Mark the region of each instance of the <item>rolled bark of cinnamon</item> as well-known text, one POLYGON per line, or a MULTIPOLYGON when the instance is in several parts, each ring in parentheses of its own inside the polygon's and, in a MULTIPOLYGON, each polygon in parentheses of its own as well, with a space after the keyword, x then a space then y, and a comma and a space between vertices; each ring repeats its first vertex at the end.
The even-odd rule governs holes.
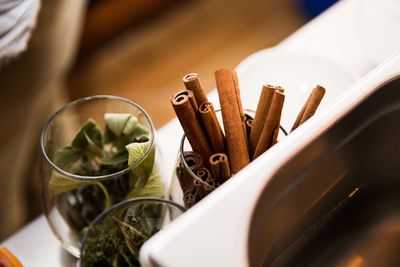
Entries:
POLYGON ((187 96, 189 99, 191 105, 197 116, 198 114, 198 104, 194 96, 193 91, 185 89, 183 90, 181 90, 175 93, 173 96, 176 98, 180 96, 187 96))
POLYGON ((191 169, 193 173, 197 173, 195 172, 202 167, 203 167, 203 161, 201 155, 193 151, 185 151, 183 155, 186 165, 191 169))
POLYGON ((203 123, 205 129, 207 133, 208 139, 211 145, 211 147, 214 153, 225 153, 226 148, 225 147, 225 138, 223 132, 219 123, 212 103, 208 102, 205 102, 199 106, 199 113, 203 123))
POLYGON ((247 149, 249 149, 248 138, 250 137, 248 137, 245 119, 246 118, 244 112, 241 100, 239 83, 238 76, 236 71, 232 71, 233 79, 235 88, 236 96, 237 94, 238 105, 240 113, 242 120, 242 124, 243 130, 246 136, 246 145, 247 149))
POLYGON ((190 73, 186 75, 185 75, 182 80, 183 80, 186 90, 187 89, 192 91, 197 102, 199 106, 200 105, 205 102, 209 102, 208 101, 206 94, 200 81, 199 77, 197 73, 190 73))
POLYGON ((189 190, 193 187, 193 179, 184 167, 180 164, 176 169, 176 174, 180 185, 183 192, 185 192, 189 190))
POLYGON ((320 103, 321 102, 326 90, 322 86, 318 85, 312 90, 312 91, 307 100, 303 106, 297 117, 293 126, 291 130, 291 132, 295 130, 295 129, 314 115, 320 103))
POLYGON ((222 153, 216 153, 210 157, 210 164, 212 176, 213 177, 215 181, 219 181, 222 182, 226 180, 231 176, 229 166, 228 158, 226 154, 222 153))
MULTIPOLYGON (((250 115, 246 114, 244 114, 245 118, 244 123, 245 123, 246 131, 248 142, 249 145, 250 134, 252 129, 254 125, 254 120, 250 115)), ((250 148, 249 151, 250 153, 250 148)))
POLYGON ((204 166, 203 165, 202 159, 201 157, 198 153, 191 151, 187 151, 183 152, 183 157, 186 164, 186 165, 182 162, 179 163, 176 169, 176 173, 178 180, 183 192, 187 191, 193 188, 194 187, 193 180, 193 176, 197 171, 199 169, 204 166), (187 166, 194 173, 192 174, 188 171, 187 166))
POLYGON ((193 182, 196 189, 197 194, 199 195, 200 199, 207 195, 207 191, 209 191, 205 189, 208 188, 207 180, 210 179, 211 175, 211 174, 207 169, 203 167, 196 172, 196 176, 193 182))
POLYGON ((186 209, 187 208, 191 208, 195 203, 196 205, 197 192, 196 194, 195 190, 189 190, 184 192, 183 201, 186 209))
POLYGON ((278 135, 280 130, 280 126, 278 127, 274 130, 272 141, 272 142, 271 146, 275 145, 277 142, 278 135))
POLYGON ((195 187, 196 197, 196 202, 197 202, 204 198, 207 194, 207 193, 205 189, 204 185, 200 184, 195 187))
POLYGON ((280 86, 277 86, 274 88, 277 92, 278 91, 282 93, 284 93, 284 88, 280 86))
POLYGON ((250 162, 247 145, 247 140, 243 118, 243 111, 241 108, 241 101, 239 95, 239 89, 237 86, 236 74, 232 71, 228 69, 220 69, 215 72, 216 80, 220 103, 226 138, 226 140, 231 172, 234 174, 238 172, 250 162))
POLYGON ((205 188, 208 193, 209 192, 213 191, 216 187, 216 183, 211 176, 206 180, 207 187, 206 185, 205 188))
POLYGON ((304 113, 300 122, 300 125, 314 115, 325 94, 326 90, 322 86, 318 85, 313 89, 313 90, 310 96, 310 100, 306 102, 308 102, 307 107, 304 112, 304 113))
POLYGON ((275 87, 267 84, 263 86, 260 97, 258 103, 254 119, 253 126, 250 132, 249 143, 249 148, 251 157, 253 155, 256 148, 262 132, 272 101, 273 92, 275 91, 275 87))
POLYGON ((194 183, 195 185, 200 184, 207 185, 205 184, 207 180, 208 179, 212 177, 210 172, 207 168, 203 167, 198 170, 197 169, 195 180, 194 178, 194 183))
POLYGON ((277 139, 277 131, 279 131, 280 121, 284 100, 285 97, 283 93, 278 90, 274 90, 271 105, 265 122, 264 127, 256 148, 253 156, 253 160, 264 152, 273 145, 274 141, 274 135, 277 139))
POLYGON ((238 77, 236 71, 231 71, 233 77, 234 87, 235 85, 235 90, 237 98, 236 98, 238 102, 238 105, 241 117, 242 117, 242 120, 244 120, 244 113, 241 100, 238 77))
POLYGON ((207 195, 212 191, 215 189, 215 183, 210 172, 207 168, 202 168, 198 170, 196 174, 200 178, 202 182, 198 184, 198 180, 195 180, 195 186, 201 184, 201 187, 197 187, 199 193, 201 198, 205 197, 207 195))
POLYGON ((170 100, 177 116, 181 124, 187 138, 192 147, 193 151, 199 153, 204 159, 208 159, 212 155, 212 151, 205 134, 202 129, 201 124, 198 118, 194 109, 194 105, 196 105, 195 99, 191 97, 191 91, 181 91, 176 94, 171 96, 170 100))

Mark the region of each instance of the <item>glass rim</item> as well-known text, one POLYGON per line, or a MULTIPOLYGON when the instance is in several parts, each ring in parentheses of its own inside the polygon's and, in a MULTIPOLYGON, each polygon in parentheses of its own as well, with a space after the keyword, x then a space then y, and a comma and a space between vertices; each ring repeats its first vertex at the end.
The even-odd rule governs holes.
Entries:
POLYGON ((124 206, 128 204, 133 204, 137 202, 155 202, 170 205, 175 207, 183 213, 187 210, 186 208, 175 202, 167 199, 156 197, 136 197, 134 198, 126 199, 113 205, 102 212, 89 224, 91 225, 95 225, 99 223, 103 217, 107 217, 108 215, 114 211, 119 209, 124 206))
MULTIPOLYGON (((198 177, 187 164, 184 158, 184 146, 186 138, 186 134, 184 133, 183 133, 180 144, 178 154, 179 152, 179 157, 185 168, 189 173, 192 177, 198 177)), ((283 132, 286 137, 288 134, 285 128, 281 125, 279 127, 282 132, 283 132)), ((249 109, 245 109, 242 111, 247 112, 245 111, 255 114, 256 111, 249 109)), ((221 109, 216 109, 215 111, 216 113, 221 112, 221 109)), ((222 128, 222 125, 221 126, 222 128)))
POLYGON ((55 171, 62 175, 72 179, 81 180, 102 180, 111 179, 122 175, 129 172, 133 168, 138 166, 146 159, 150 152, 154 144, 155 134, 155 128, 153 123, 150 117, 144 109, 140 106, 134 102, 126 98, 118 96, 108 95, 96 95, 92 96, 84 97, 73 101, 66 104, 56 111, 48 118, 43 127, 40 137, 40 151, 42 156, 50 165, 55 171), (91 100, 116 100, 124 102, 131 105, 140 111, 144 116, 150 125, 150 129, 151 135, 149 140, 150 144, 143 156, 140 160, 124 169, 116 172, 104 175, 89 176, 83 175, 78 175, 64 170, 57 166, 49 157, 46 152, 45 147, 45 134, 53 121, 60 115, 68 109, 72 107, 91 100))

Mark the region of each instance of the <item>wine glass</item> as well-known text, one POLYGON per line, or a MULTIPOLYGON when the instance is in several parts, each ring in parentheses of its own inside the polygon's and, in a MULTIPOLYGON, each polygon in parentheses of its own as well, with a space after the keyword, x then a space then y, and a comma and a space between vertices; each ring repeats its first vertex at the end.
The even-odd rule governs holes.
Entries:
POLYGON ((114 96, 92 96, 76 100, 66 105, 52 115, 44 126, 40 141, 41 154, 40 165, 40 172, 42 200, 45 215, 49 225, 55 235, 61 242, 63 248, 74 256, 79 257, 82 234, 97 216, 110 207, 127 199, 146 196, 159 197, 164 197, 162 162, 157 149, 155 138, 155 130, 151 119, 142 108, 130 100, 114 96))

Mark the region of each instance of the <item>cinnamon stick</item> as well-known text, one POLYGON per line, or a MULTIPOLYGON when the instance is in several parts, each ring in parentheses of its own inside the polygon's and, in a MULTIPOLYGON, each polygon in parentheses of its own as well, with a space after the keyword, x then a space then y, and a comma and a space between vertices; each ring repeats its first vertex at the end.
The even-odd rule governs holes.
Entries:
POLYGON ((214 153, 220 152, 223 153, 225 152, 225 138, 223 132, 219 123, 212 103, 208 102, 204 102, 204 103, 200 105, 199 110, 200 116, 202 120, 205 129, 207 133, 208 139, 210 141, 211 147, 214 153))
POLYGON ((206 191, 209 192, 213 191, 216 187, 216 183, 210 175, 206 181, 206 185, 207 184, 205 187, 206 191))
POLYGON ((203 167, 196 172, 196 176, 198 177, 195 177, 194 182, 195 185, 200 184, 205 184, 208 178, 211 177, 211 174, 207 168, 203 167))
POLYGON ((196 202, 197 194, 194 190, 184 191, 183 201, 185 205, 185 208, 191 208, 196 202))
POLYGON ((216 153, 210 157, 210 164, 212 176, 213 177, 215 181, 221 181, 221 182, 226 180, 231 176, 229 166, 228 158, 226 154, 220 153, 216 153))
POLYGON ((322 86, 318 85, 312 90, 312 91, 307 100, 303 106, 297 117, 293 126, 291 130, 291 132, 295 130, 295 129, 314 115, 320 103, 321 102, 326 90, 322 86))
POLYGON ((204 197, 206 195, 206 191, 205 188, 207 185, 206 183, 207 177, 209 174, 207 169, 205 168, 201 168, 196 172, 196 176, 193 181, 193 183, 196 189, 197 194, 199 195, 200 199, 204 197))
POLYGON ((238 77, 236 71, 231 71, 233 77, 234 87, 235 85, 235 90, 237 98, 236 98, 238 102, 238 105, 241 117, 244 119, 244 113, 241 100, 238 77))
POLYGON ((183 152, 183 157, 186 164, 186 165, 182 162, 179 163, 176 169, 176 173, 178 180, 183 192, 190 190, 194 186, 193 183, 193 174, 192 174, 187 170, 187 166, 194 173, 203 166, 202 158, 201 157, 198 153, 191 151, 187 151, 183 152))
POLYGON ((193 179, 181 164, 176 168, 176 175, 178 179, 180 186, 183 192, 190 190, 193 186, 193 179))
POLYGON ((278 91, 282 93, 284 93, 284 88, 280 86, 277 86, 274 88, 277 92, 278 91))
POLYGON ((278 127, 274 130, 271 144, 271 146, 275 145, 278 141, 277 140, 280 129, 280 127, 278 127))
POLYGON ((300 122, 300 125, 314 115, 325 94, 326 89, 319 85, 317 85, 313 90, 310 96, 310 100, 306 102, 308 102, 307 107, 304 112, 304 113, 300 122))
POLYGON ((187 89, 192 91, 197 102, 200 105, 205 102, 209 102, 208 101, 206 94, 200 81, 199 77, 197 73, 190 73, 186 75, 182 79, 186 88, 187 89))
POLYGON ((248 142, 249 143, 250 134, 252 129, 254 125, 254 120, 250 115, 246 114, 244 114, 245 118, 244 124, 245 122, 246 131, 248 142))
POLYGON ((196 106, 196 102, 192 95, 191 91, 185 90, 179 92, 176 94, 171 96, 170 100, 177 116, 181 124, 187 138, 192 147, 193 151, 199 153, 204 159, 208 159, 212 153, 211 148, 204 132, 199 121, 194 108, 196 106))
POLYGON ((228 157, 230 161, 230 168, 232 173, 234 174, 238 172, 250 162, 247 145, 247 141, 243 119, 243 111, 241 108, 241 101, 239 95, 239 90, 236 79, 236 74, 232 71, 228 69, 220 69, 215 72, 216 80, 220 103, 226 138, 228 157))
POLYGON ((248 139, 247 128, 245 122, 245 116, 244 111, 242 105, 240 93, 238 76, 236 71, 232 71, 235 90, 237 96, 238 104, 239 109, 242 120, 242 124, 243 130, 246 136, 246 143, 247 149, 249 148, 248 139))
POLYGON ((206 168, 202 168, 198 170, 196 174, 199 179, 195 179, 194 183, 199 194, 201 198, 205 197, 207 195, 212 191, 215 189, 215 183, 211 175, 210 171, 206 168))
POLYGON ((193 173, 194 173, 203 166, 203 161, 201 155, 193 151, 185 151, 183 155, 186 165, 191 169, 193 173))
POLYGON ((191 105, 197 116, 198 112, 198 104, 194 96, 193 91, 185 89, 179 91, 174 94, 174 97, 185 96, 187 96, 189 99, 191 105))
POLYGON ((273 93, 275 91, 275 87, 267 84, 263 86, 260 97, 258 103, 254 119, 253 126, 250 132, 249 145, 250 155, 253 155, 259 140, 264 127, 265 122, 271 105, 273 93))
POLYGON ((274 135, 278 136, 277 135, 276 131, 279 131, 280 121, 284 100, 285 97, 283 93, 278 90, 274 90, 271 105, 265 122, 264 127, 256 148, 253 156, 253 160, 264 152, 273 145, 274 141, 274 135))

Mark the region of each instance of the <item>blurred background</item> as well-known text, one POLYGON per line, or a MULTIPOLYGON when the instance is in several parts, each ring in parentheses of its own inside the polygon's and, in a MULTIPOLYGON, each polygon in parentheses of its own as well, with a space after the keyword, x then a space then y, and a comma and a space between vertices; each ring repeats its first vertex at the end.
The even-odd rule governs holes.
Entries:
POLYGON ((161 126, 173 117, 173 111, 169 104, 168 96, 183 87, 181 80, 185 73, 198 72, 207 90, 215 87, 214 72, 217 68, 224 67, 234 68, 241 60, 258 50, 274 45, 305 23, 307 19, 301 11, 299 2, 294 0, 276 0, 262 1, 258 0, 206 1, 152 0, 147 1, 105 0, 90 1, 83 29, 77 61, 68 78, 68 89, 72 99, 95 94, 112 94, 126 97, 142 105, 152 117, 157 127, 161 126))
POLYGON ((206 90, 210 91, 215 87, 214 70, 223 67, 233 68, 246 57, 255 52, 275 45, 335 1, 328 0, 301 1, 297 0, 232 0, 228 1, 160 0, 135 1, 131 0, 43 0, 15 1, 16 2, 40 2, 38 19, 25 51, 16 57, 3 61, 0 67, 0 109, 1 121, 0 142, 0 241, 13 233, 28 221, 41 213, 37 164, 39 158, 38 143, 41 128, 50 114, 66 103, 85 96, 100 94, 116 95, 128 98, 142 106, 149 114, 158 128, 174 117, 168 98, 172 94, 183 87, 181 80, 186 73, 193 72, 199 73, 206 90))

